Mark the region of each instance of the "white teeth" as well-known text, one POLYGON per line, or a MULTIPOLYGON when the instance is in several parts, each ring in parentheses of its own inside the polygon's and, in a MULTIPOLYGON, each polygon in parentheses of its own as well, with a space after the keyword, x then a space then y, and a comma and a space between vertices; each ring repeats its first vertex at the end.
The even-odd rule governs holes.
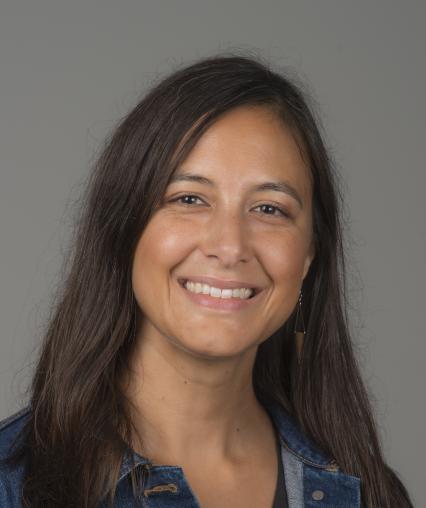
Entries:
POLYGON ((226 299, 233 298, 247 299, 253 294, 254 290, 250 288, 223 289, 210 286, 207 284, 196 282, 186 281, 185 288, 190 291, 196 293, 202 293, 213 297, 226 299))

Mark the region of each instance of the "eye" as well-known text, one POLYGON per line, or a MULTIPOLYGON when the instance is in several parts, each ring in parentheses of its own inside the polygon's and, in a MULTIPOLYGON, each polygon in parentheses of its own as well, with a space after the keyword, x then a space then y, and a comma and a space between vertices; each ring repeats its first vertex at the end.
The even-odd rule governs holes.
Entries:
MULTIPOLYGON (((270 210, 272 209, 274 211, 278 211, 278 215, 280 215, 289 218, 290 216, 286 211, 281 208, 274 205, 269 204, 265 203, 266 204, 262 204, 256 207, 257 208, 265 207, 270 210)), ((266 215, 278 216, 275 213, 266 213, 266 215)))
POLYGON ((172 202, 177 202, 179 201, 182 203, 180 204, 189 205, 190 205, 194 203, 182 202, 181 201, 182 200, 185 198, 197 199, 201 201, 203 201, 198 196, 194 195, 181 195, 183 196, 179 196, 169 201, 172 202))

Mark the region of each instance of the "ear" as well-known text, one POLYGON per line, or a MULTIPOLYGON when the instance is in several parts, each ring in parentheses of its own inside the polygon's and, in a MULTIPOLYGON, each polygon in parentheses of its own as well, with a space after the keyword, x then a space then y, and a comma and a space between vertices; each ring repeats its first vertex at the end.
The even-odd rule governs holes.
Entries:
POLYGON ((315 256, 315 252, 314 241, 312 240, 310 244, 310 248, 305 260, 303 272, 303 278, 304 280, 309 270, 311 264, 315 256))

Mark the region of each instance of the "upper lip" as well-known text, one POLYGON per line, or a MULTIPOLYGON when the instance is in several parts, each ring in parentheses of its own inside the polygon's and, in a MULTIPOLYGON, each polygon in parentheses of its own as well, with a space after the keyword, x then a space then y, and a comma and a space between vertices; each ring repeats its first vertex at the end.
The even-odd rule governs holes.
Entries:
POLYGON ((183 276, 178 278, 179 282, 183 283, 189 280, 195 282, 203 283, 222 289, 248 288, 252 288, 257 292, 262 289, 257 286, 249 282, 233 280, 225 280, 212 277, 204 276, 183 276))

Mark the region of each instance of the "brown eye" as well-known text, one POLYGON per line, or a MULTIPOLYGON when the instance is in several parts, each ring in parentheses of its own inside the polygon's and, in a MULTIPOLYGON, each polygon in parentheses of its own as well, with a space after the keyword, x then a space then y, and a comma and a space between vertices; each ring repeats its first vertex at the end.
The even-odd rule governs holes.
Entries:
POLYGON ((186 198, 195 199, 201 200, 202 199, 195 195, 183 195, 181 196, 180 196, 171 200, 170 202, 181 202, 181 204, 188 205, 194 204, 195 203, 187 202, 182 202, 180 201, 186 198))
POLYGON ((266 213, 266 215, 268 215, 277 216, 274 212, 274 211, 278 211, 278 215, 279 216, 280 215, 289 218, 290 216, 286 211, 281 208, 274 205, 268 204, 265 203, 255 208, 261 208, 266 209, 270 211, 272 210, 271 214, 270 212, 266 213))

